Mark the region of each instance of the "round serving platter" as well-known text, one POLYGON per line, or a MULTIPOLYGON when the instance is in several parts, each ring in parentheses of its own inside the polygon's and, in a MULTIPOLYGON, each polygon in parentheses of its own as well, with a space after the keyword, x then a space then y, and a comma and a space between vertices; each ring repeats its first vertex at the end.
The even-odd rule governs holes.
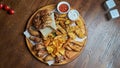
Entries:
MULTIPOLYGON (((71 58, 63 61, 59 63, 55 63, 51 65, 62 65, 68 63, 72 61, 79 56, 84 49, 86 44, 87 38, 87 31, 85 25, 85 23, 82 17, 80 15, 78 19, 79 19, 80 22, 81 20, 81 28, 79 29, 82 29, 86 38, 81 42, 82 44, 81 49, 78 53, 77 51, 76 54, 71 58)), ((30 18, 27 24, 26 29, 26 30, 32 25, 32 21, 35 15, 42 10, 46 9, 50 11, 56 10, 54 11, 57 12, 56 9, 56 5, 54 4, 51 5, 48 5, 41 8, 36 11, 30 18)), ((27 45, 27 46, 29 50, 35 58, 36 58, 42 62, 47 64, 43 59, 37 56, 35 51, 33 49, 33 45, 30 41, 29 38, 25 37, 25 38, 27 45)))

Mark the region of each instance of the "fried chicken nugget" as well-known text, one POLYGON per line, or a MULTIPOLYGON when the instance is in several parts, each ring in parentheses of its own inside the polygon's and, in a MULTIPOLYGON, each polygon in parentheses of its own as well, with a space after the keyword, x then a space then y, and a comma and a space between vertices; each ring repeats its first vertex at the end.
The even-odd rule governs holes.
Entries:
POLYGON ((43 50, 39 50, 37 53, 37 56, 43 59, 44 59, 47 54, 47 52, 43 50))
POLYGON ((29 27, 28 30, 31 35, 35 36, 39 36, 39 32, 36 30, 35 30, 31 27, 29 27))
POLYGON ((54 56, 53 58, 51 55, 47 55, 49 56, 45 57, 45 61, 47 61, 54 60, 54 56))

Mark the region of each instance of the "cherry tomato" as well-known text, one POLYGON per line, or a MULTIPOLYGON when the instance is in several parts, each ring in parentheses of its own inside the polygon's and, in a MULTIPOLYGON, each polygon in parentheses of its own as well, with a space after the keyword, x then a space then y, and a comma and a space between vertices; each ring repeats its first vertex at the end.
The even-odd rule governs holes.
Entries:
POLYGON ((7 12, 10 14, 14 14, 16 12, 12 9, 11 9, 7 12))
POLYGON ((0 4, 0 9, 4 8, 3 7, 3 4, 0 4))
POLYGON ((8 5, 4 5, 3 7, 5 11, 6 9, 6 11, 10 10, 10 7, 8 5))

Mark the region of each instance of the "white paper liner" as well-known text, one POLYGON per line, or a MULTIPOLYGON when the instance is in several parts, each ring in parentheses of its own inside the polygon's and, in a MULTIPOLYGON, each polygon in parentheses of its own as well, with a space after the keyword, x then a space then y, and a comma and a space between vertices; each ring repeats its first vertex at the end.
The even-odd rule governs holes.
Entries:
POLYGON ((50 26, 54 29, 56 30, 57 29, 56 26, 55 22, 54 13, 53 13, 49 16, 52 18, 52 22, 50 26))
POLYGON ((24 30, 24 34, 28 39, 30 36, 30 35, 27 29, 25 32, 24 30))
POLYGON ((83 42, 87 37, 86 35, 85 37, 81 39, 81 38, 76 37, 75 41, 83 42))
MULTIPOLYGON (((28 31, 27 29, 26 32, 25 30, 23 34, 27 37, 26 38, 30 39, 28 38, 31 36, 29 32, 28 31)), ((37 44, 36 43, 30 40, 30 41, 32 44, 33 45, 37 44)))
POLYGON ((51 61, 47 61, 48 65, 50 66, 55 63, 55 60, 49 60, 51 61))

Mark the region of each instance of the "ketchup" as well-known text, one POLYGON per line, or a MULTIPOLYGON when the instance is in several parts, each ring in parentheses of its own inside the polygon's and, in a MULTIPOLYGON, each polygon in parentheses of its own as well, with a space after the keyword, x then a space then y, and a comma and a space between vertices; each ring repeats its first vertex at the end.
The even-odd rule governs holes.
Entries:
POLYGON ((68 9, 68 5, 64 4, 62 4, 59 6, 59 10, 62 12, 66 12, 68 9))

